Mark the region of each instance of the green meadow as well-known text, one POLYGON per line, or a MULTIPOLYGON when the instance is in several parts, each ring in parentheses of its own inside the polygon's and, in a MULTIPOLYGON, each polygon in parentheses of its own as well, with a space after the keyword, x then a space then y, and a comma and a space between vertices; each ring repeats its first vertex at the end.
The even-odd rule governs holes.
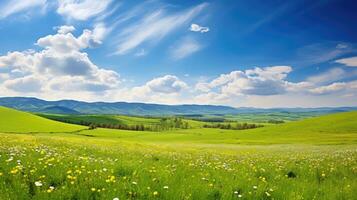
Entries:
MULTIPOLYGON (((6 108, 0 106, 0 199, 114 199, 165 199, 169 200, 182 199, 303 199, 332 199, 351 200, 357 198, 357 112, 348 112, 332 114, 246 130, 232 130, 209 128, 202 128, 202 122, 184 119, 191 126, 187 128, 176 128, 164 131, 137 131, 97 128, 91 130, 86 126, 70 124, 51 120, 43 117, 6 108)), ((152 118, 140 118, 124 116, 111 116, 112 123, 146 123, 158 124, 160 119, 152 118)), ((91 116, 89 120, 108 120, 107 116, 91 116)))

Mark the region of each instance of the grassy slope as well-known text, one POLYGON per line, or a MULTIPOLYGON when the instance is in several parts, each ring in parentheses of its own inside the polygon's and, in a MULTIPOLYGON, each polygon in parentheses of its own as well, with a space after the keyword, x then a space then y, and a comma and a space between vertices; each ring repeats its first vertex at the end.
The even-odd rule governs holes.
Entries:
POLYGON ((27 113, 7 108, 3 107, 0 107, 0 131, 5 132, 15 132, 19 133, 32 132, 70 132, 86 128, 85 127, 57 122, 27 113))
POLYGON ((204 129, 198 129, 178 130, 161 133, 125 131, 113 130, 99 129, 91 131, 84 131, 81 134, 107 138, 119 138, 123 140, 142 142, 178 143, 182 142, 187 143, 194 143, 247 144, 286 144, 290 143, 325 144, 332 144, 357 143, 357 112, 348 112, 346 113, 340 113, 302 120, 302 121, 293 122, 255 129, 238 131, 234 130, 204 129))

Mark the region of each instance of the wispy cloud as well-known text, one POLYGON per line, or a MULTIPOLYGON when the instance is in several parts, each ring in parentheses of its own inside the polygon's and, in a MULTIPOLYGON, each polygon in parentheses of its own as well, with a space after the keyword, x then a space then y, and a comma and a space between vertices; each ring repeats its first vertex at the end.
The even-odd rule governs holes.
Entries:
POLYGON ((99 1, 95 0, 84 0, 80 1, 74 0, 59 0, 58 4, 57 13, 70 19, 81 20, 86 20, 92 17, 97 16, 107 10, 108 6, 114 1, 112 0, 103 0, 99 1))
POLYGON ((353 67, 357 67, 357 56, 354 56, 356 57, 345 58, 337 60, 335 62, 346 65, 346 66, 353 67))
POLYGON ((173 47, 170 53, 171 53, 171 57, 176 60, 184 58, 200 50, 202 47, 197 41, 192 38, 188 37, 186 37, 179 41, 177 45, 173 47))
POLYGON ((46 2, 46 0, 11 0, 4 4, 0 4, 0 19, 2 19, 6 18, 11 15, 22 12, 27 10, 32 9, 36 7, 41 7, 45 6, 46 2))
POLYGON ((144 17, 137 23, 131 24, 120 33, 119 34, 116 54, 125 54, 138 47, 142 44, 149 41, 159 41, 167 35, 172 32, 179 27, 187 23, 200 13, 208 4, 204 3, 188 9, 174 14, 168 14, 162 9, 156 11, 144 17))
POLYGON ((334 61, 336 59, 348 54, 355 53, 357 50, 355 44, 347 43, 345 43, 330 41, 328 42, 320 43, 316 43, 304 46, 296 50, 296 55, 293 55, 298 59, 293 59, 289 61, 294 63, 294 65, 301 66, 310 66, 314 64, 316 64, 334 61))
POLYGON ((325 72, 318 75, 316 75, 312 76, 307 79, 308 81, 317 84, 321 84, 328 83, 336 81, 343 79, 347 77, 347 72, 344 70, 340 68, 333 68, 325 72))

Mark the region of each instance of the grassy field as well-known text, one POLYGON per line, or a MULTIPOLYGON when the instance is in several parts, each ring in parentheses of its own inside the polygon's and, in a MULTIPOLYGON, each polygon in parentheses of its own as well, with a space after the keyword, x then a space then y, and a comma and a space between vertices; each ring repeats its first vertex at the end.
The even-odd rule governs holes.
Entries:
POLYGON ((0 199, 171 199, 327 199, 356 199, 357 195, 357 112, 341 113, 249 130, 228 130, 195 128, 158 132, 131 131, 104 129, 86 130, 86 127, 60 123, 29 114, 0 107, 0 199))

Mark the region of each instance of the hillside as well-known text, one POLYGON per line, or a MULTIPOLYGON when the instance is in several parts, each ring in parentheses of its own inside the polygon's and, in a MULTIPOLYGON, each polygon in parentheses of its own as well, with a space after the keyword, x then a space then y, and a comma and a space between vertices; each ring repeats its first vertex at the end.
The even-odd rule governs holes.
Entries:
POLYGON ((357 112, 354 111, 327 115, 326 116, 316 117, 294 122, 289 122, 282 124, 247 130, 227 130, 207 128, 168 131, 164 133, 158 133, 137 131, 123 131, 117 130, 99 129, 92 131, 84 131, 80 134, 87 135, 91 135, 96 137, 115 138, 120 138, 120 140, 125 140, 138 142, 168 144, 172 143, 179 144, 227 144, 353 144, 357 143, 357 112))
POLYGON ((0 106, 0 132, 14 132, 18 133, 41 132, 70 132, 86 128, 86 127, 75 125, 67 124, 50 120, 31 114, 0 106))

